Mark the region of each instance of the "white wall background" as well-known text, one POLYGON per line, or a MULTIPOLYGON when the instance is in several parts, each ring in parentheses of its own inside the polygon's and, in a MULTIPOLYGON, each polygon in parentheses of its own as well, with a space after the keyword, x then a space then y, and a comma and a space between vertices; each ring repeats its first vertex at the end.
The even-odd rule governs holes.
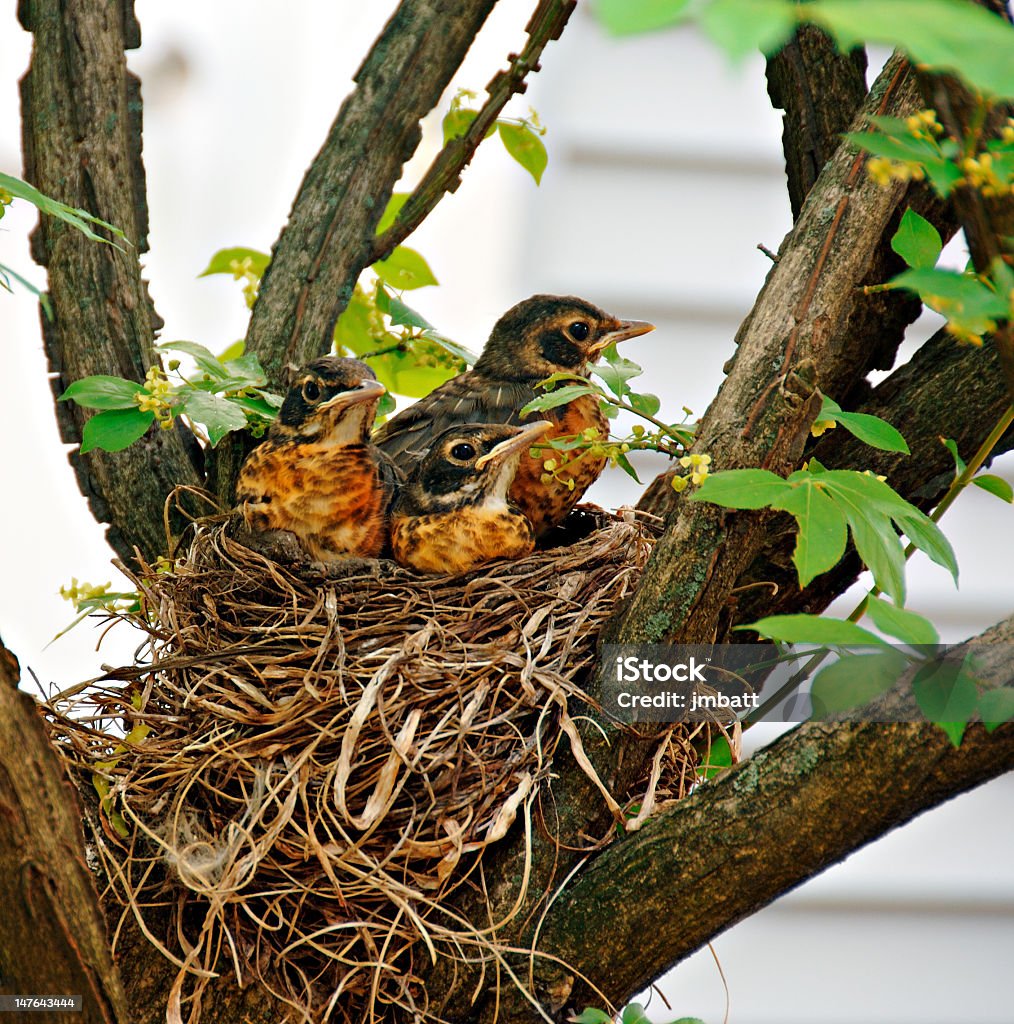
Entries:
MULTIPOLYGON (((445 332, 478 349, 498 313, 535 290, 579 293, 619 314, 654 320, 659 330, 631 346, 666 406, 703 412, 732 350, 732 337, 769 267, 756 243, 776 249, 790 222, 781 169, 779 117, 768 106, 759 58, 736 74, 695 33, 683 30, 620 42, 604 38, 582 7, 514 112, 532 102, 548 127, 549 166, 540 189, 492 141, 481 151, 458 193, 447 198, 410 242, 427 256, 442 286, 412 294, 412 303, 445 332)), ((213 250, 234 244, 268 249, 287 213, 305 167, 322 140, 357 65, 394 3, 292 1, 282 17, 269 5, 139 1, 145 43, 129 60, 143 78, 152 250, 145 261, 157 307, 167 323, 161 340, 192 338, 218 351, 244 333, 246 312, 237 285, 222 278, 196 279, 213 250)), ((1014 1020, 1004 972, 1014 951, 1013 784, 1008 777, 916 821, 733 929, 714 943, 732 990, 732 1021, 742 1024, 845 1021, 992 1024, 1014 1020)), ((5 641, 46 684, 68 685, 132 656, 134 638, 116 629, 95 653, 99 633, 85 625, 47 648, 47 642, 73 615, 56 591, 71 578, 115 581, 101 529, 90 520, 56 437, 34 301, 0 293, 0 430, 3 435, 0 626, 5 641)), ((963 571, 959 601, 944 572, 917 557, 910 565, 914 608, 934 618, 946 638, 959 639, 1014 611, 1012 509, 973 487, 946 517, 963 571)), ((15 27, 14 0, 4 0, 0 48, 0 169, 21 173, 16 81, 27 64, 30 38, 15 27)), ((529 3, 502 0, 454 84, 480 90, 521 39, 529 3)), ((676 1014, 722 1020, 725 995, 708 952, 693 957, 664 982, 676 1014)), ((34 211, 18 202, 0 224, 0 260, 42 285, 45 277, 29 261, 26 239, 34 211)), ((618 473, 603 478, 592 496, 612 506, 637 499, 634 483, 618 473)), ((426 142, 405 175, 411 181, 439 142, 439 114, 429 118, 426 142)), ((1014 476, 1009 457, 994 470, 1014 476)))

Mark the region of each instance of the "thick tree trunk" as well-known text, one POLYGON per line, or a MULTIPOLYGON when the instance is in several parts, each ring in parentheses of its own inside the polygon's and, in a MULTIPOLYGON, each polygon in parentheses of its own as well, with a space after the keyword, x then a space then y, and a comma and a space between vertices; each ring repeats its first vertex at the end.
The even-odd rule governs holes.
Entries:
MULTIPOLYGON (((153 333, 161 324, 150 302, 137 255, 147 249, 147 214, 141 152, 140 94, 137 79, 127 74, 124 47, 139 45, 139 32, 130 7, 97 0, 23 0, 19 11, 23 26, 34 35, 31 67, 22 81, 23 136, 26 176, 40 190, 72 206, 83 208, 124 231, 129 243, 126 251, 93 242, 61 221, 45 217, 33 237, 33 258, 47 268, 54 321, 42 321, 55 398, 73 381, 92 374, 109 374, 142 381, 148 367, 157 363, 153 333)), ((179 432, 151 429, 142 440, 119 454, 100 451, 70 456, 81 489, 98 521, 109 524, 108 541, 123 560, 133 561, 135 544, 150 559, 166 549, 163 508, 166 495, 178 484, 200 484, 179 432)), ((62 441, 79 442, 84 421, 93 414, 71 403, 56 405, 62 441)))
MULTIPOLYGON (((538 945, 565 957, 619 1002, 706 939, 890 827, 1014 765, 1014 727, 988 737, 975 728, 957 752, 930 726, 807 726, 594 859, 571 881, 546 917, 538 945), (631 892, 644 893, 645 871, 657 882, 658 907, 640 898, 632 912, 631 892), (899 762, 894 791, 883 796, 885 765, 899 762), (746 850, 752 850, 757 870, 742 867, 746 850), (646 916, 671 925, 645 929, 646 916)), ((795 467, 818 404, 814 388, 844 397, 873 365, 887 365, 918 305, 897 296, 862 296, 859 287, 888 277, 895 258, 886 243, 904 198, 939 224, 946 219, 925 190, 879 189, 865 180, 862 157, 842 146, 818 176, 832 139, 863 95, 849 57, 823 63, 823 41, 806 34, 776 73, 789 120, 786 140, 798 220, 741 335, 730 376, 704 421, 700 445, 720 466, 795 467), (841 102, 826 103, 816 78, 827 73, 841 102)), ((403 0, 357 75, 357 82, 304 181, 253 313, 247 342, 279 384, 287 369, 327 349, 334 322, 361 271, 379 252, 374 230, 403 164, 418 143, 418 121, 436 102, 496 0, 403 0)), ((6 734, 0 755, 0 856, 10 904, 25 912, 3 916, 0 947, 6 977, 26 985, 42 935, 52 975, 36 977, 54 991, 86 993, 89 1021, 162 1021, 176 972, 128 917, 116 924, 126 1001, 108 952, 86 868, 76 807, 26 698, 16 696, 0 679, 6 734)), ((138 42, 131 9, 89 0, 22 0, 21 20, 36 36, 33 65, 23 87, 27 173, 39 187, 122 226, 142 252, 146 221, 136 85, 124 69, 123 48, 138 42)), ((36 239, 37 258, 48 265, 56 319, 46 339, 59 387, 91 372, 140 378, 153 360, 154 315, 135 258, 86 241, 61 225, 47 223, 36 239)), ((729 627, 729 594, 765 541, 759 517, 674 501, 662 482, 668 525, 635 602, 615 623, 616 638, 709 639, 729 627)), ((98 518, 112 523, 111 542, 128 559, 135 543, 149 556, 162 548, 161 501, 176 483, 199 482, 179 436, 171 431, 115 456, 77 457, 78 476, 98 518)), ((584 855, 567 848, 614 832, 598 794, 567 756, 559 756, 544 826, 534 841, 531 886, 537 895, 558 885, 584 855)), ((224 977, 205 995, 201 1009, 205 1024, 278 1021, 284 1012, 267 993, 224 977)), ((491 977, 474 1004, 474 981, 438 963, 429 977, 432 1004, 461 1019, 492 1013, 491 977)), ((571 2, 541 0, 523 58, 491 83, 491 101, 515 88, 570 12, 571 2)), ((949 362, 919 381, 905 433, 927 439, 935 428, 939 390, 976 368, 949 362)), ((642 773, 649 743, 606 745, 592 736, 587 744, 609 785, 620 794, 642 773)), ((908 68, 895 58, 862 109, 903 116, 920 105, 908 68)), ((517 898, 512 867, 523 854, 524 837, 510 837, 485 863, 495 918, 517 898)), ((534 995, 555 1014, 587 996, 570 973, 538 960, 534 995)), ((530 1020, 535 1012, 507 983, 499 994, 505 1020, 530 1020)), ((502 939, 523 947, 546 904, 539 895, 516 920, 529 922, 502 939)), ((461 145, 435 166, 438 186, 450 188, 468 155, 461 145)), ((79 439, 82 414, 60 407, 65 439, 79 439)), ((954 434, 982 411, 962 402, 954 434)), ((988 638, 998 646, 1013 636, 1010 622, 988 638)), ((920 480, 904 477, 903 493, 916 493, 920 480)), ((897 392, 873 397, 901 408, 897 392)))
MULTIPOLYGON (((19 662, 0 642, 0 904, 3 908, 0 930, 0 993, 11 995, 80 995, 83 1000, 83 1021, 87 1024, 126 1024, 131 1019, 121 984, 113 963, 93 877, 84 860, 84 841, 79 803, 45 731, 34 700, 18 690, 19 662)), ((69 1019, 64 1013, 31 1013, 24 1018, 41 1021, 69 1019)))

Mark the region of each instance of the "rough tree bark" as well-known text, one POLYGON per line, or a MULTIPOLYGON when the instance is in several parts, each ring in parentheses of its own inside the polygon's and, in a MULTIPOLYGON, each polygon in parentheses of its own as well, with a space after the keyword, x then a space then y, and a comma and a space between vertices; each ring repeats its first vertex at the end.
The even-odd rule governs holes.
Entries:
MULTIPOLYGON (((23 0, 18 9, 22 25, 34 35, 32 65, 22 81, 23 138, 26 178, 42 191, 123 229, 131 246, 125 251, 94 243, 59 220, 44 218, 33 237, 33 258, 48 269, 48 289, 54 315, 53 323, 41 318, 55 397, 74 381, 90 374, 110 374, 140 381, 155 360, 154 332, 160 325, 142 280, 138 254, 147 250, 147 214, 141 152, 140 92, 137 79, 127 73, 124 48, 139 46, 139 30, 131 8, 96 0, 23 0)), ((121 558, 132 562, 135 544, 149 558, 164 550, 163 503, 175 484, 200 484, 179 431, 151 430, 141 442, 116 455, 98 451, 70 456, 81 488, 97 521, 109 524, 107 540, 121 558)), ((71 403, 56 406, 61 441, 79 443, 84 422, 93 414, 71 403)))
POLYGON ((0 939, 0 991, 11 994, 62 994, 83 996, 83 1019, 90 1024, 119 1024, 128 1020, 127 1001, 113 962, 92 874, 84 860, 84 837, 78 800, 45 731, 32 697, 17 690, 20 672, 18 661, 0 642, 0 749, 6 756, 0 758, 0 906, 4 907, 0 939))
MULTIPOLYGON (((1006 727, 988 739, 976 728, 957 752, 928 727, 805 726, 594 860, 548 913, 539 946, 591 971, 613 1001, 621 1001, 701 942, 875 836, 1014 764, 1014 729, 1006 727), (624 893, 642 890, 646 870, 670 878, 664 893, 706 926, 646 929, 624 893), (903 756, 897 791, 885 802, 881 788, 885 759, 903 756), (602 930, 584 927, 588 906, 625 905, 602 930), (747 885, 741 858, 766 839, 747 885), (725 824, 726 844, 694 842, 702 832, 713 838, 718 820, 725 824), (697 899, 707 901, 708 915, 691 913, 697 899)), ((772 67, 771 88, 786 111, 786 143, 796 223, 740 335, 729 377, 705 418, 698 446, 724 468, 748 465, 793 469, 803 454, 818 402, 815 389, 890 410, 906 409, 906 434, 928 444, 939 423, 939 394, 975 377, 976 365, 935 345, 869 395, 860 384, 871 366, 888 366, 917 305, 897 296, 863 296, 861 285, 883 281, 897 267, 887 242, 904 201, 951 233, 950 216, 923 188, 880 190, 865 179, 862 157, 831 142, 855 109, 903 116, 922 104, 910 69, 894 58, 864 102, 856 58, 831 56, 821 36, 807 32, 772 67)), ((374 230, 397 177, 418 140, 418 119, 434 105, 496 0, 403 0, 357 74, 357 82, 303 182, 252 316, 247 342, 278 383, 287 367, 323 352, 357 276, 452 188, 483 134, 483 123, 443 152, 391 232, 375 240, 374 230)), ((40 188, 122 226, 142 250, 146 222, 140 153, 139 98, 124 65, 123 49, 138 42, 131 6, 88 0, 21 0, 20 19, 36 38, 32 68, 23 85, 27 174, 40 188)), ((780 548, 767 542, 762 517, 677 501, 664 481, 652 493, 668 523, 634 603, 614 623, 613 638, 709 640, 731 625, 730 597, 754 559, 778 568, 780 548)), ((47 224, 36 240, 36 258, 48 266, 56 319, 46 338, 53 366, 68 380, 94 372, 142 378, 157 325, 135 259, 47 224)), ((65 919, 46 901, 31 903, 42 921, 57 925, 52 945, 72 939, 66 966, 94 996, 94 1020, 160 1021, 174 971, 127 920, 119 938, 119 952, 130 1014, 96 928, 95 898, 79 858, 64 856, 66 875, 38 890, 47 900, 58 885, 65 919)), ((180 436, 170 431, 112 458, 99 453, 76 462, 80 482, 118 553, 129 558, 134 543, 151 555, 161 546, 161 501, 175 483, 200 481, 180 436)), ((32 762, 44 810, 11 817, 23 784, 0 756, 0 805, 25 849, 82 851, 82 844, 55 760, 40 753, 32 762)), ((555 764, 556 836, 604 835, 612 827, 583 774, 564 756, 555 764)), ((565 23, 574 3, 543 0, 535 8, 525 49, 491 83, 484 117, 494 117, 565 23)), ((204 1000, 206 1024, 244 1019, 265 1024, 280 1012, 268 995, 224 980, 204 1000)), ((602 774, 619 793, 642 773, 650 744, 588 745, 602 774)), ((430 979, 434 1002, 461 1019, 492 1013, 491 999, 472 1004, 469 979, 449 979, 438 964, 430 979)), ((580 858, 539 835, 534 854, 533 891, 557 883, 580 858)), ((568 974, 538 962, 536 993, 554 1013, 585 994, 568 974)), ((514 899, 509 869, 519 844, 509 841, 488 862, 494 916, 514 899)), ((950 405, 952 436, 975 437, 985 409, 1002 401, 991 387, 978 404, 950 405)), ((37 750, 23 698, 10 713, 23 749, 37 750)), ((919 496, 927 477, 898 468, 894 480, 905 495, 919 496)), ((531 1020, 531 1008, 507 990, 500 1007, 510 1020, 531 1020)), ((65 439, 80 438, 81 414, 61 412, 65 439)), ((504 940, 531 942, 531 927, 504 940)), ((1014 637, 1009 622, 989 642, 1014 637)), ((846 568, 830 587, 845 586, 846 568)))

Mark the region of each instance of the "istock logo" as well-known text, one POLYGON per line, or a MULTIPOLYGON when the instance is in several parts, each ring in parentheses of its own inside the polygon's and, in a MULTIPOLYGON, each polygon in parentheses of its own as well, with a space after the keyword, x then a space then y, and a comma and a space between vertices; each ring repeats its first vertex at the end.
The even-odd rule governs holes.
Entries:
POLYGON ((638 682, 707 682, 704 673, 704 665, 697 662, 695 657, 691 656, 687 662, 672 664, 666 662, 656 663, 634 655, 616 658, 616 682, 638 682))
POLYGON ((604 646, 604 706, 619 720, 629 722, 732 721, 757 708, 757 695, 762 677, 753 682, 759 658, 770 657, 757 645, 697 645, 627 644, 604 646))

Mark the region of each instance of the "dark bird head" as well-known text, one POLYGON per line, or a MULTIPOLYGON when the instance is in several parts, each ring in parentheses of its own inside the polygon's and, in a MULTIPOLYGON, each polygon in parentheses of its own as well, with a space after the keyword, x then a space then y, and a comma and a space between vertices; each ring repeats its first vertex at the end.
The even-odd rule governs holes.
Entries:
POLYGON ((558 371, 587 376, 588 368, 608 345, 644 334, 654 329, 652 324, 640 321, 616 319, 589 302, 573 296, 536 295, 516 305, 506 312, 495 325, 475 369, 497 379, 536 382, 558 371))
POLYGON ((506 505, 508 492, 522 454, 553 426, 548 421, 539 420, 523 426, 471 423, 450 427, 435 438, 423 459, 418 463, 403 490, 394 511, 394 515, 417 515, 444 512, 470 505, 506 505))
POLYGON ((375 418, 377 403, 386 390, 376 379, 372 369, 360 360, 330 356, 317 359, 301 368, 287 394, 271 433, 272 438, 326 442, 339 445, 367 441, 375 418))

